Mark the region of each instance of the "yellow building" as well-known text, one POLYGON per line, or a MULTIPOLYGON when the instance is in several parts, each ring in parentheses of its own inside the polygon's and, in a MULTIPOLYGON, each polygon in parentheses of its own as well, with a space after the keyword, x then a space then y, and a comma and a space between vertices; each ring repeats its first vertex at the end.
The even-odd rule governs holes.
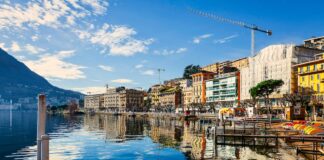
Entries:
POLYGON ((248 67, 249 63, 248 58, 244 57, 246 58, 243 58, 232 61, 230 66, 233 67, 238 68, 236 69, 241 70, 243 68, 248 67))
POLYGON ((318 100, 323 101, 324 89, 324 53, 320 54, 315 55, 315 59, 314 60, 303 63, 296 65, 298 72, 298 92, 305 93, 314 93, 312 94, 319 98, 318 100))
POLYGON ((202 70, 210 72, 213 72, 217 74, 222 74, 227 72, 231 72, 233 71, 232 68, 234 67, 238 69, 239 70, 243 68, 248 67, 249 61, 248 63, 248 58, 244 57, 246 58, 237 59, 232 61, 227 61, 219 62, 202 67, 202 70))

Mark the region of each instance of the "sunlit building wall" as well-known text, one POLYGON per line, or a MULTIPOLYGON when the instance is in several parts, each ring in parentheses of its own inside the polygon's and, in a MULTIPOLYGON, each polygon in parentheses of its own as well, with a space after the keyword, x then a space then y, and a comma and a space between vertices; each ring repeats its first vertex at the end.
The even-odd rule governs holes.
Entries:
POLYGON ((240 80, 241 78, 241 100, 250 99, 249 89, 254 86, 258 83, 265 80, 274 79, 280 79, 284 81, 284 85, 278 89, 281 91, 278 93, 271 94, 271 98, 280 98, 283 94, 296 92, 297 88, 297 77, 295 76, 295 72, 292 67, 296 64, 305 62, 313 59, 314 55, 319 53, 322 51, 315 49, 307 48, 303 46, 289 45, 283 45, 272 45, 265 48, 261 50, 258 54, 253 57, 249 57, 249 66, 241 69, 240 80))

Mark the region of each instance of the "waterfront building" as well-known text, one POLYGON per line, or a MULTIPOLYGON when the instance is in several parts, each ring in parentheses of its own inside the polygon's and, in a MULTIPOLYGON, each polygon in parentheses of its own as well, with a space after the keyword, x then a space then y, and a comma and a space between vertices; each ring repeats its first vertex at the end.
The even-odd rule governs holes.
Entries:
POLYGON ((159 99, 159 105, 163 110, 168 111, 175 110, 176 112, 181 111, 182 111, 182 109, 180 106, 181 104, 181 89, 180 91, 179 87, 170 87, 166 86, 166 87, 160 90, 159 99), (180 107, 181 109, 179 109, 180 107))
POLYGON ((230 66, 236 68, 236 69, 241 70, 243 68, 249 67, 248 66, 249 62, 247 57, 239 59, 238 59, 231 61, 230 66))
POLYGON ((103 94, 96 94, 92 95, 86 95, 84 98, 84 108, 87 110, 91 110, 98 111, 98 110, 103 108, 103 103, 104 101, 103 94))
POLYGON ((173 79, 172 79, 164 81, 164 85, 166 86, 173 87, 179 86, 182 81, 184 81, 184 79, 182 78, 175 78, 173 79))
POLYGON ((221 74, 235 71, 235 68, 239 70, 243 68, 248 67, 249 62, 248 59, 249 58, 244 57, 246 58, 242 58, 231 61, 215 62, 217 63, 210 64, 206 66, 202 67, 202 70, 208 71, 210 72, 214 72, 216 74, 221 74))
POLYGON ((324 93, 324 51, 323 53, 315 55, 314 59, 313 60, 302 63, 295 65, 297 69, 298 73, 298 92, 308 94, 306 93, 313 94, 313 97, 321 103, 323 103, 324 101, 323 97, 324 93))
POLYGON ((205 71, 212 72, 216 74, 221 74, 228 71, 231 67, 230 66, 231 62, 229 61, 226 61, 222 62, 217 62, 213 64, 210 64, 201 68, 203 69, 201 70, 205 71))
MULTIPOLYGON (((124 110, 119 108, 121 107, 120 104, 119 100, 120 98, 119 93, 118 93, 122 88, 118 87, 120 88, 110 88, 108 89, 107 87, 107 90, 105 94, 103 94, 104 101, 103 106, 104 109, 109 112, 113 112, 124 111, 124 110)), ((123 89, 125 89, 124 87, 123 89)))
POLYGON ((316 37, 305 40, 304 41, 304 46, 309 48, 313 48, 317 49, 324 50, 324 36, 320 36, 322 37, 316 37))
POLYGON ((139 90, 133 89, 126 89, 119 91, 120 103, 120 108, 118 108, 122 111, 142 111, 142 110, 144 103, 144 92, 139 90))
POLYGON ((215 73, 202 70, 203 71, 193 74, 192 75, 193 96, 193 103, 203 103, 203 105, 206 101, 206 80, 212 79, 215 74, 215 73))
POLYGON ((206 92, 207 102, 230 102, 226 104, 231 104, 231 106, 226 106, 229 107, 237 106, 238 103, 237 103, 240 99, 240 84, 240 72, 236 72, 227 73, 216 75, 215 74, 214 78, 206 81, 206 92))
POLYGON ((279 45, 272 45, 265 48, 261 50, 258 54, 253 57, 248 58, 249 62, 248 67, 240 69, 240 81, 241 79, 240 88, 241 93, 240 97, 241 100, 250 99, 249 89, 257 84, 262 81, 272 79, 283 80, 284 84, 279 88, 279 92, 275 92, 274 94, 270 95, 272 106, 279 104, 275 99, 282 98, 283 94, 292 93, 297 92, 297 77, 294 70, 292 66, 296 64, 305 62, 313 59, 314 55, 323 52, 317 49, 307 48, 303 46, 297 46, 292 44, 288 45, 281 44, 279 45))
POLYGON ((189 107, 192 102, 193 104, 193 87, 191 86, 189 87, 183 88, 181 91, 181 100, 183 107, 184 111, 189 110, 189 107))
POLYGON ((156 85, 151 86, 150 90, 148 92, 150 100, 151 98, 151 103, 153 107, 155 107, 159 106, 159 100, 160 90, 165 86, 163 85, 158 84, 156 85))

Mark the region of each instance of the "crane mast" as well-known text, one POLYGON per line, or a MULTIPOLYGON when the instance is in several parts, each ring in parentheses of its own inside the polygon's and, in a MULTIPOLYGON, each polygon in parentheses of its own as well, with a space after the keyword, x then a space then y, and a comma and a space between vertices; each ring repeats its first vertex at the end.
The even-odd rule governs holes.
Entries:
MULTIPOLYGON (((272 34, 272 31, 259 28, 259 27, 253 24, 249 24, 244 22, 230 19, 226 18, 213 14, 200 11, 189 8, 190 11, 198 15, 202 16, 215 20, 222 22, 231 24, 243 27, 248 29, 251 30, 251 56, 252 58, 255 54, 255 31, 265 33, 269 36, 273 35, 272 34)), ((252 79, 251 84, 252 82, 251 86, 254 86, 255 84, 254 71, 255 73, 255 66, 253 61, 251 58, 250 64, 252 69, 252 73, 251 77, 252 79)))
POLYGON ((262 29, 255 25, 246 23, 241 21, 234 20, 226 18, 213 14, 200 11, 189 8, 190 11, 194 13, 202 16, 207 17, 211 19, 235 25, 243 27, 251 30, 251 56, 254 56, 255 52, 255 31, 256 31, 260 32, 265 33, 269 36, 271 36, 273 31, 269 30, 262 29))

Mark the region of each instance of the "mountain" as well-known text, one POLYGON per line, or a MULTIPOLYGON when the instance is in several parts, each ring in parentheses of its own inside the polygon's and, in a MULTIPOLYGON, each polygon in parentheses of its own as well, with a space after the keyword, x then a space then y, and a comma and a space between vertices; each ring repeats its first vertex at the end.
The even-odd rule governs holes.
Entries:
POLYGON ((39 93, 45 93, 47 96, 47 98, 57 102, 62 102, 72 98, 76 98, 79 99, 82 94, 78 92, 67 90, 62 89, 54 86, 49 83, 46 79, 32 71, 24 64, 20 62, 12 56, 0 48, 0 93, 1 97, 0 98, 8 100, 10 99, 14 102, 22 101, 21 98, 36 98, 39 93))

